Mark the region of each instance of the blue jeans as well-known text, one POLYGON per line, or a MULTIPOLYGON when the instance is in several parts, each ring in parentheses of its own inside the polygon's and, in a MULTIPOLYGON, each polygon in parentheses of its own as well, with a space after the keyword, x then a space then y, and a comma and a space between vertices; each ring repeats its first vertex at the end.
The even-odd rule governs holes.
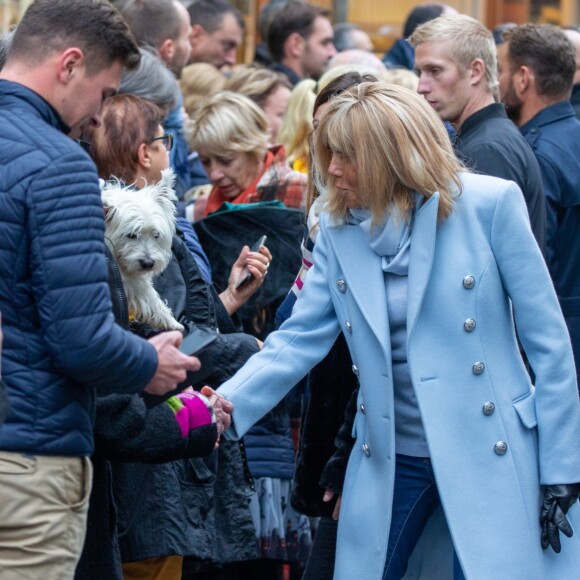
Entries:
MULTIPOLYGON (((396 455, 396 462, 395 481, 391 524, 386 562, 383 576, 383 580, 400 580, 406 572, 409 559, 429 518, 440 505, 440 500, 431 464, 430 459, 400 455, 396 455)), ((460 564, 455 553, 453 568, 454 580, 465 580, 460 564)))
POLYGON ((336 545, 338 522, 329 517, 322 516, 320 519, 313 541, 312 547, 302 579, 303 580, 332 580, 334 573, 334 567, 336 551, 336 545))

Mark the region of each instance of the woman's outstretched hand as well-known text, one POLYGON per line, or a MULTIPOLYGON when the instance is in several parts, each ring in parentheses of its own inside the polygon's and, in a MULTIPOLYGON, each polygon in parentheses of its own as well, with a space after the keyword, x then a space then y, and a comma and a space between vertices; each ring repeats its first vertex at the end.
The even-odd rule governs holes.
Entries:
POLYGON ((218 431, 218 443, 219 441, 219 437, 231 424, 231 415, 233 411, 233 404, 225 399, 224 397, 208 386, 204 386, 201 390, 202 394, 207 397, 214 410, 218 431))

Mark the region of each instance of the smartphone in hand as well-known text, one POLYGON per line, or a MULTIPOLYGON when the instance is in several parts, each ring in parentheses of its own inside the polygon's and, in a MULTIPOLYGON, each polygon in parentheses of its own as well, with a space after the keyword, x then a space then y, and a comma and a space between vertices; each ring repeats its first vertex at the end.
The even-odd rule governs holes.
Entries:
MULTIPOLYGON (((245 265, 242 271, 242 273, 235 286, 236 290, 240 288, 251 280, 253 276, 249 271, 245 265)), ((253 252, 258 252, 261 246, 264 245, 267 239, 267 235, 263 235, 251 246, 250 251, 253 252)))

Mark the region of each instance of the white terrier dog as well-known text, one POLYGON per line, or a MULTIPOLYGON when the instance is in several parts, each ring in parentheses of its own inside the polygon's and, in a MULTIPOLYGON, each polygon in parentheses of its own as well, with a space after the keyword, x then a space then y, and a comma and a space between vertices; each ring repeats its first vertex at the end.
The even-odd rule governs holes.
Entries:
POLYGON ((175 232, 175 205, 176 197, 173 187, 176 178, 170 168, 162 172, 161 180, 140 190, 124 186, 119 182, 107 182, 102 189, 102 200, 105 211, 106 235, 112 246, 113 254, 121 272, 130 313, 135 321, 146 323, 159 330, 183 330, 183 326, 174 318, 170 309, 157 293, 153 286, 153 277, 163 271, 170 262, 172 255, 171 249, 173 236, 175 232))

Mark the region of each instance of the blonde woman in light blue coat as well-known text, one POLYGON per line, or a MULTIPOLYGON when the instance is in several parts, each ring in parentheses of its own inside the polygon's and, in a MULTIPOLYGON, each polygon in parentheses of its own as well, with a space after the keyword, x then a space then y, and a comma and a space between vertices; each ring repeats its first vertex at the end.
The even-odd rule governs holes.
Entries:
MULTIPOLYGON (((335 580, 391 580, 403 577, 416 546, 426 546, 449 564, 448 578, 476 580, 573 580, 580 575, 580 517, 577 499, 580 488, 580 408, 570 341, 549 275, 532 234, 521 192, 512 182, 462 172, 438 117, 423 98, 405 89, 381 83, 365 83, 333 98, 314 135, 315 161, 329 199, 315 249, 314 263, 291 317, 219 392, 234 404, 232 436, 240 437, 325 355, 341 330, 345 334, 361 385, 353 434, 356 440, 348 465, 339 520, 335 580), (533 387, 519 352, 515 328, 536 377, 533 387), (447 523, 453 544, 442 541, 447 523), (424 530, 431 534, 429 542, 420 537, 424 530)), ((413 577, 443 579, 447 576, 416 572, 413 577)))

